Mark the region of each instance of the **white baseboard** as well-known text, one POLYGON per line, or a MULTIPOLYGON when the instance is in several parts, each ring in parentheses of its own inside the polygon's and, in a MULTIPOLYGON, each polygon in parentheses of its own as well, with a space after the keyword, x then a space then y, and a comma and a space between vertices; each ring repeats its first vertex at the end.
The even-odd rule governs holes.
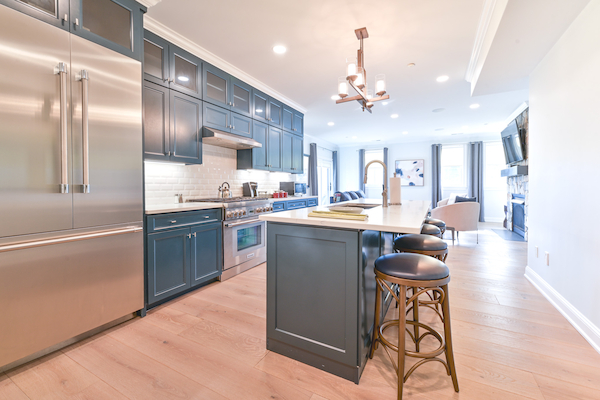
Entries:
POLYGON ((563 297, 532 269, 527 266, 525 276, 546 298, 575 328, 591 345, 600 354, 600 329, 596 326, 563 297))

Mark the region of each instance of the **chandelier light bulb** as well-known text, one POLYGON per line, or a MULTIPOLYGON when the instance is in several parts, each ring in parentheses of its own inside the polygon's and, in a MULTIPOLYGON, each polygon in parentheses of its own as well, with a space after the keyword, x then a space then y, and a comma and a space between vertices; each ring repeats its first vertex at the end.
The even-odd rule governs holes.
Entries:
POLYGON ((364 71, 362 67, 358 67, 356 73, 357 71, 357 77, 355 81, 353 82, 361 89, 363 89, 365 87, 364 76, 363 77, 364 71))
MULTIPOLYGON (((367 89, 367 99, 369 99, 373 98, 373 91, 371 89, 367 89)), ((372 106, 374 104, 370 101, 366 103, 368 107, 372 106)))
POLYGON ((386 85, 385 74, 379 74, 375 76, 376 84, 376 93, 379 97, 380 96, 384 95, 386 92, 386 85))
POLYGON ((353 81, 358 78, 357 77, 357 63, 355 58, 347 58, 346 60, 347 74, 346 78, 353 81))

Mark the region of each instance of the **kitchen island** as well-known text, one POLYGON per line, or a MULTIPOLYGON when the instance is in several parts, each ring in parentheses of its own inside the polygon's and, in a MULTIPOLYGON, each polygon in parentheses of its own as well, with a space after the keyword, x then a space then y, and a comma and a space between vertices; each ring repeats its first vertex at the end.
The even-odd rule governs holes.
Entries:
MULTIPOLYGON (((329 205, 262 215, 259 219, 267 221, 267 349, 358 383, 368 357, 374 320, 374 310, 376 287, 374 271, 374 262, 379 256, 393 252, 393 238, 395 233, 419 233, 430 206, 429 201, 406 201, 400 206, 381 207, 381 200, 371 199, 360 199, 335 205, 371 207, 363 212, 368 215, 367 221, 345 220, 308 217, 312 210, 328 211, 329 205)), ((387 298, 385 310, 392 298, 387 298)))

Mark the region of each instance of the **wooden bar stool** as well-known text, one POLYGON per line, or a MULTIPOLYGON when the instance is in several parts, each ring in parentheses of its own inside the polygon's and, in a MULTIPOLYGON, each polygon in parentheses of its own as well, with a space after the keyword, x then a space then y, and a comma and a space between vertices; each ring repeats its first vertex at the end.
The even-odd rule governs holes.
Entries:
POLYGON ((441 230, 436 226, 430 224, 424 223, 421 230, 421 234, 436 236, 436 237, 441 238, 442 234, 441 230))
POLYGON ((439 219, 431 218, 429 217, 425 219, 424 223, 437 226, 440 230, 442 235, 442 237, 446 230, 446 226, 445 222, 439 219))
POLYGON ((380 342, 390 358, 398 375, 398 400, 402 399, 403 385, 416 368, 428 362, 437 361, 445 366, 447 374, 451 376, 455 391, 459 391, 452 346, 448 290, 448 283, 450 279, 448 267, 442 262, 432 257, 420 254, 406 253, 395 253, 379 257, 375 262, 375 270, 377 286, 375 317, 375 323, 370 358, 372 358, 380 342), (441 318, 444 328, 443 336, 433 328, 421 322, 406 320, 407 306, 414 302, 418 296, 428 291, 433 291, 437 293, 435 303, 441 304, 441 313, 431 306, 434 301, 420 302, 427 305, 441 318), (399 306, 399 319, 381 322, 382 298, 385 291, 389 292, 395 299, 399 306), (439 347, 435 350, 424 352, 406 350, 405 341, 407 332, 417 347, 421 340, 429 335, 433 336, 439 343, 439 347), (394 344, 384 337, 384 332, 391 326, 398 326, 398 343, 394 344), (405 373, 405 360, 407 356, 421 359, 405 373), (425 331, 421 336, 415 336, 407 329, 407 325, 417 326, 425 331), (419 288, 410 298, 406 299, 407 287, 419 288), (390 349, 398 353, 396 363, 390 352, 390 349), (398 294, 389 284, 398 285, 398 294), (444 352, 446 361, 439 357, 444 352))

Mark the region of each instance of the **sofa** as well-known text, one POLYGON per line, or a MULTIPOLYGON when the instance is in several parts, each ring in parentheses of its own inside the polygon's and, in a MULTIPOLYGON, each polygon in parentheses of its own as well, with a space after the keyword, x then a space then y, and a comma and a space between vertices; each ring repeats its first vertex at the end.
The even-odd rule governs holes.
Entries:
POLYGON ((333 203, 335 198, 338 193, 340 196, 340 202, 348 201, 360 198, 364 198, 366 197, 365 193, 361 190, 356 191, 336 192, 335 191, 334 196, 333 195, 330 202, 333 203))
POLYGON ((445 221, 447 229, 452 231, 452 239, 454 243, 455 231, 457 239, 459 231, 469 231, 478 230, 478 225, 480 210, 480 204, 474 201, 456 202, 452 203, 449 197, 438 202, 437 207, 431 210, 431 217, 445 221))

